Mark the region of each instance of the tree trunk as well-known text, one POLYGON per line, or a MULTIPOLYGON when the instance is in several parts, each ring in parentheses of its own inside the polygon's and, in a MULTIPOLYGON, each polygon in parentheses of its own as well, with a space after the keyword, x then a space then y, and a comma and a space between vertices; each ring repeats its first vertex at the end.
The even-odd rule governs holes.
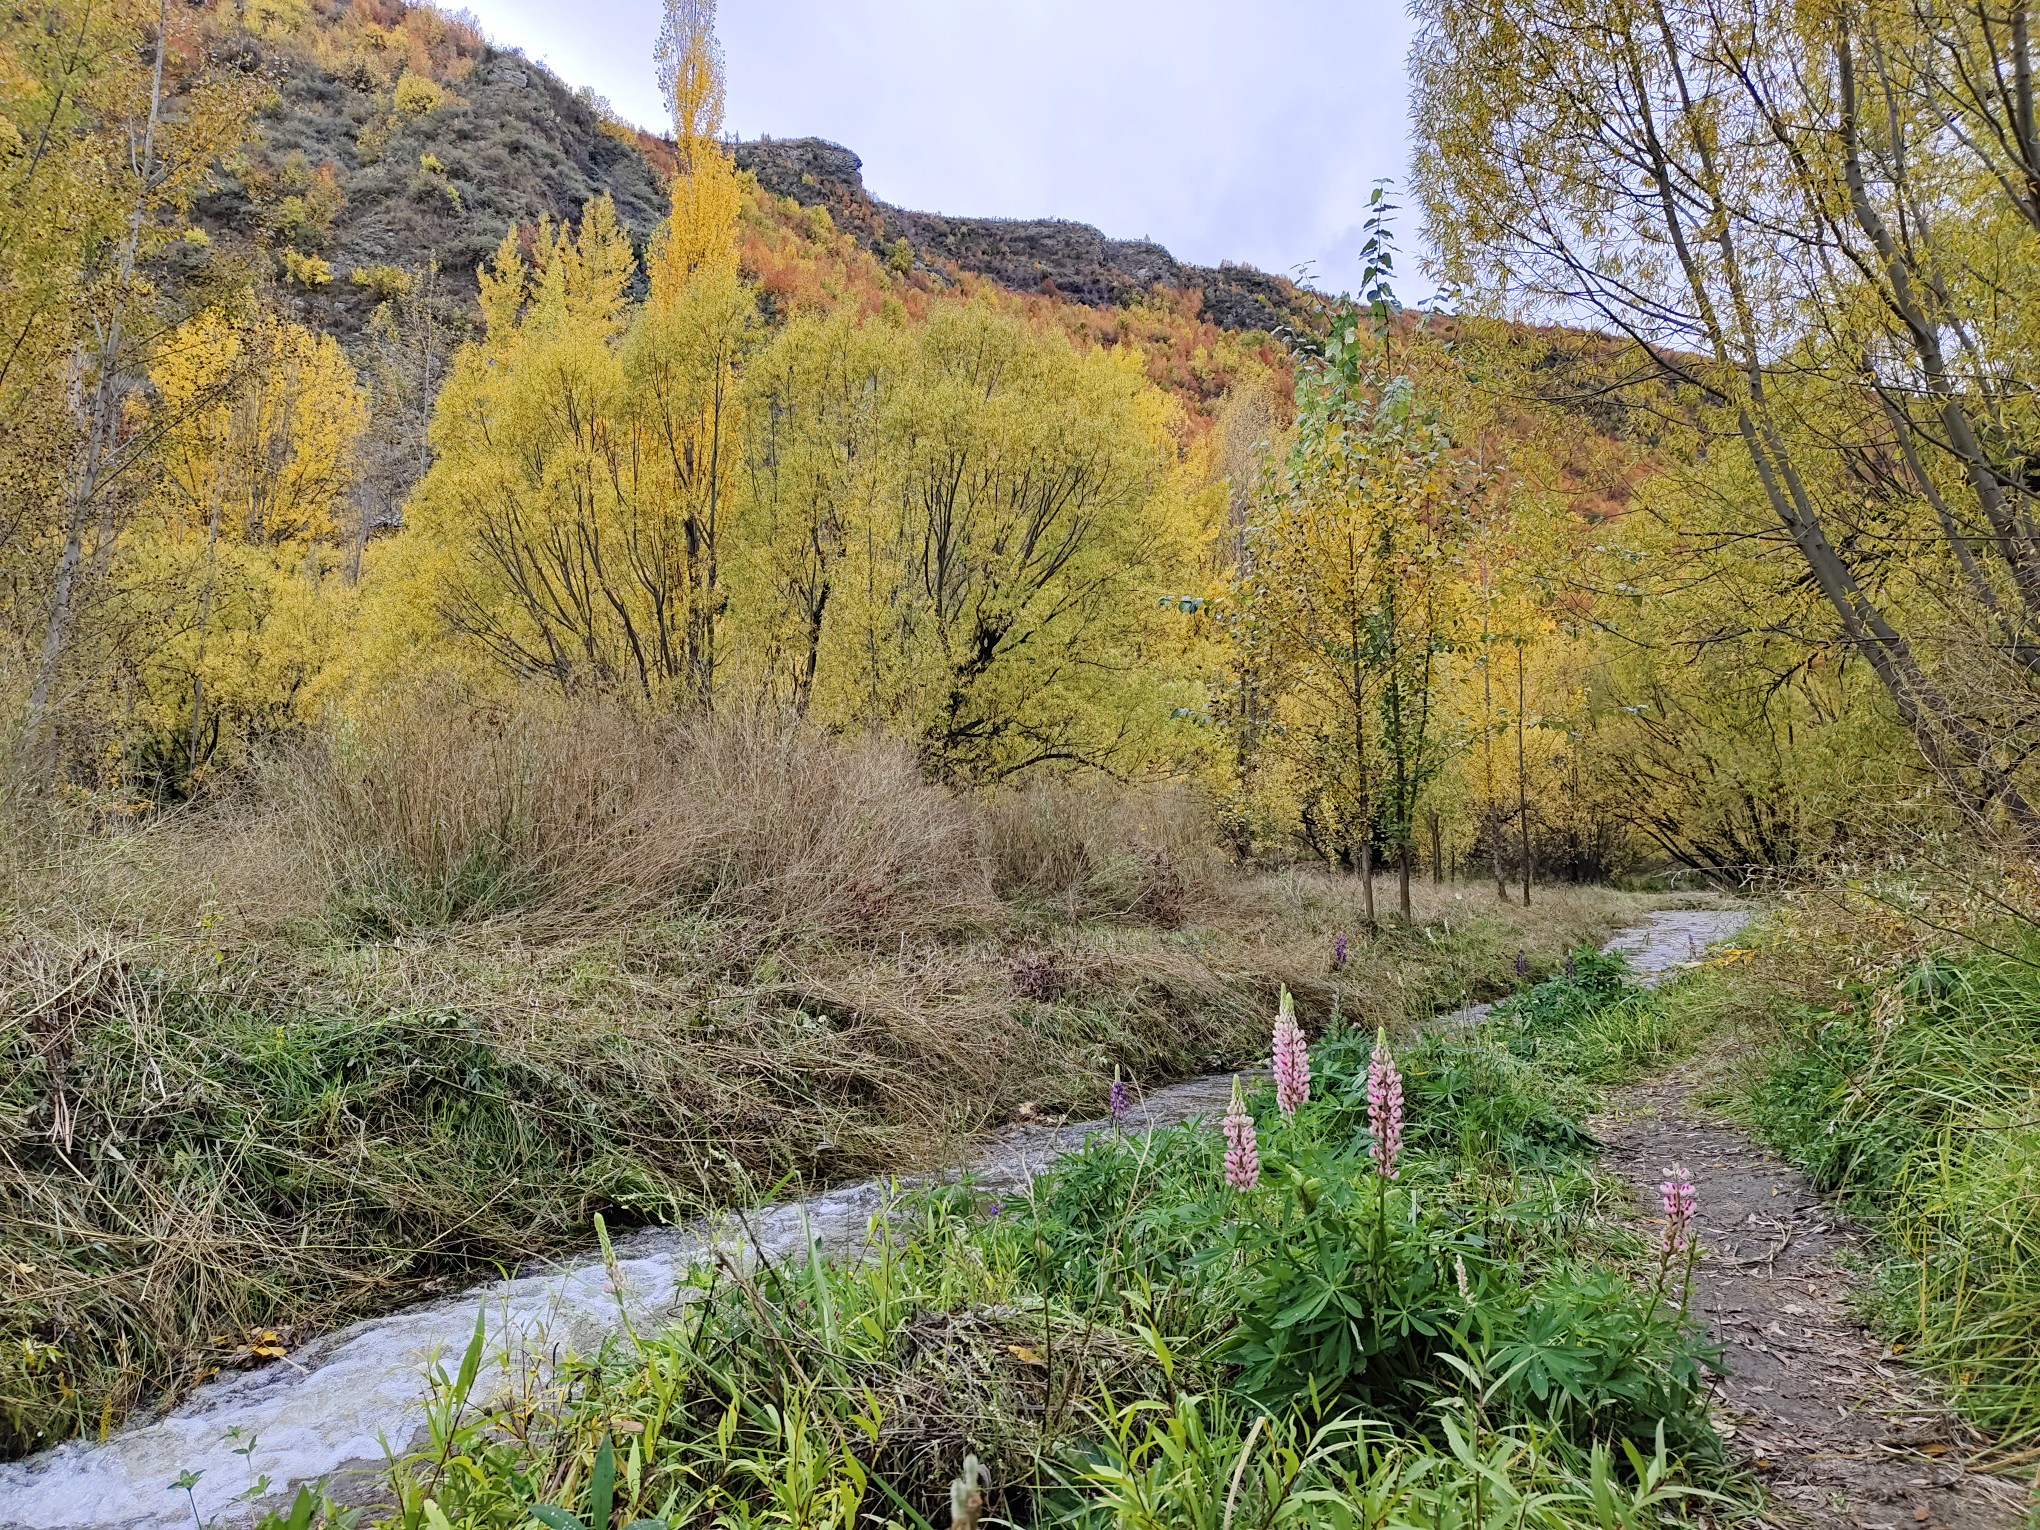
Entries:
POLYGON ((1523 906, 1527 908, 1531 901, 1532 871, 1531 845, 1528 826, 1527 775, 1525 744, 1525 694, 1523 644, 1519 641, 1517 645, 1517 712, 1516 719, 1519 802, 1518 812, 1521 838, 1521 889, 1523 906))
POLYGON ((217 545, 222 518, 221 487, 215 474, 212 490, 206 549, 207 573, 197 623, 197 653, 193 671, 192 712, 187 738, 186 789, 199 767, 204 713, 204 666, 211 610, 213 606, 217 579, 217 545))
POLYGON ((160 119, 167 41, 167 0, 160 0, 149 114, 145 126, 135 198, 116 266, 108 324, 97 355, 98 368, 86 422, 86 437, 77 472, 67 498, 65 535, 52 590, 51 605, 22 728, 29 768, 35 784, 47 786, 55 775, 56 758, 48 714, 50 699, 75 620, 86 525, 102 489, 119 428, 127 382, 124 353, 127 286, 133 275, 155 173, 154 142, 160 119))

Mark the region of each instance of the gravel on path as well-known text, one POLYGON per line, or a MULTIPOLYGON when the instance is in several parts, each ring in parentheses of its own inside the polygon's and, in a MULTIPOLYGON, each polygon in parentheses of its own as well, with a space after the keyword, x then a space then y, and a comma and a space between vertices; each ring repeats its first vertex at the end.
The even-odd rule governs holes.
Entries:
POLYGON ((1969 1458, 1984 1441, 1933 1398, 1928 1387, 1851 1316, 1850 1303, 1862 1284, 1862 1241, 1797 1171, 1697 1105, 1692 1083, 1676 1077, 1620 1092, 1610 1113, 1592 1124, 1609 1149, 1608 1166, 1629 1183, 1642 1207, 1657 1209, 1660 1184, 1674 1165, 1686 1169, 1696 1189, 1700 1257, 1694 1284, 1694 1311, 1724 1350, 1712 1408, 1733 1453, 1757 1474, 1767 1493, 1765 1524, 1841 1530, 2005 1530, 2025 1524, 2023 1488, 1970 1467, 1969 1458))

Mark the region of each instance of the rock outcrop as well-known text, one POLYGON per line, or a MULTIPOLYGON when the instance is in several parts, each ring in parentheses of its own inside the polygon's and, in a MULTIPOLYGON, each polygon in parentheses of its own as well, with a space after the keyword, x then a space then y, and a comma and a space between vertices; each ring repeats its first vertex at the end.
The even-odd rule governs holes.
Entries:
POLYGON ((1088 224, 1055 219, 1033 220, 954 216, 904 210, 873 198, 863 185, 861 158, 848 149, 821 139, 762 139, 735 145, 736 162, 770 192, 808 206, 824 206, 837 224, 884 254, 904 245, 917 262, 975 272, 1015 291, 1047 293, 1093 306, 1114 306, 1136 300, 1158 287, 1199 291, 1202 316, 1223 328, 1273 331, 1308 327, 1313 313, 1311 296, 1285 279, 1235 264, 1205 267, 1181 263, 1152 240, 1115 240, 1088 224))

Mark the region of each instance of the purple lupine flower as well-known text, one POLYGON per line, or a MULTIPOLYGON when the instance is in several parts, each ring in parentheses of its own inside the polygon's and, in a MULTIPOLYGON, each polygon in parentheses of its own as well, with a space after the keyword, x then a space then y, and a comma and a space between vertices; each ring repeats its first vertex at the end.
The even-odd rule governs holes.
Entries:
POLYGON ((1232 1189, 1243 1194, 1253 1190, 1259 1182, 1260 1170, 1255 1122, 1246 1109, 1239 1078, 1235 1075, 1229 1111, 1220 1123, 1227 1145, 1224 1161, 1225 1178, 1232 1189))
POLYGON ((1388 1179, 1395 1179, 1399 1173, 1398 1165, 1403 1123, 1403 1087, 1383 1030, 1378 1030, 1368 1074, 1369 1123, 1373 1139, 1370 1153, 1379 1174, 1388 1179))
POLYGON ((1565 959, 1565 975, 1568 982, 1576 982, 1578 974, 1577 963, 1575 955, 1569 952, 1565 959))
POLYGON ((1519 978, 1527 978, 1530 973, 1530 964, 1525 951, 1520 948, 1514 961, 1515 971, 1519 978))
POLYGON ((1348 936, 1343 933, 1335 936, 1333 943, 1332 966, 1334 971, 1343 970, 1348 964, 1350 945, 1348 936))
POLYGON ((1666 1223, 1665 1249, 1668 1254, 1683 1251, 1692 1241, 1693 1218, 1697 1207, 1697 1192, 1686 1169, 1678 1164, 1666 1168, 1667 1179, 1660 1184, 1662 1207, 1666 1223))
POLYGON ((1273 1068, 1278 1108, 1285 1117, 1293 1117, 1299 1107, 1309 1099, 1310 1068, 1307 1044, 1295 1017, 1292 997, 1285 985, 1282 989, 1273 1038, 1273 1068))
POLYGON ((1132 1102, 1130 1089, 1115 1069, 1115 1075, 1110 1088, 1108 1104, 1111 1119, 1115 1128, 1123 1127, 1130 1112, 1132 1102))

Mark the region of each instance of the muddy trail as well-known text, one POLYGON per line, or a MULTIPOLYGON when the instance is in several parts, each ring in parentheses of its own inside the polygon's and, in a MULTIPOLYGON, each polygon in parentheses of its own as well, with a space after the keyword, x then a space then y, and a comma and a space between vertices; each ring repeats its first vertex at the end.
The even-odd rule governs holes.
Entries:
POLYGON ((1983 1439, 1936 1402, 1921 1380, 1852 1317, 1848 1304, 1860 1287, 1862 1240, 1795 1170, 1695 1104, 1691 1083, 1676 1077, 1623 1092, 1593 1127, 1609 1148, 1608 1165, 1631 1185, 1643 1213, 1657 1210, 1660 1184, 1674 1165, 1686 1169, 1696 1190, 1700 1259, 1694 1282, 1693 1310, 1723 1347, 1723 1371, 1711 1407, 1733 1457, 1753 1471, 1766 1489, 1764 1524, 1862 1530, 2004 1530, 2025 1524, 2026 1491, 1969 1464, 1983 1439))
MULTIPOLYGON (((206 1383, 162 1417, 133 1424, 100 1443, 75 1442, 0 1469, 0 1530, 169 1530, 195 1521, 224 1530, 289 1501, 299 1485, 324 1479, 342 1498, 372 1495, 391 1455, 401 1455, 421 1437, 429 1365, 454 1362, 481 1321, 488 1339, 482 1394, 572 1352, 590 1353, 624 1324, 655 1325, 674 1313, 676 1286, 689 1269, 718 1255, 743 1261, 803 1255, 812 1239, 833 1255, 855 1256, 902 1185, 882 1178, 685 1227, 649 1228, 617 1240, 614 1273, 594 1253, 338 1331, 263 1369, 206 1383), (195 1474, 190 1493, 172 1483, 195 1474)), ((1841 1312, 1848 1285, 1831 1260, 1842 1243, 1804 1183, 1731 1130, 1689 1116, 1680 1084, 1635 1092, 1603 1126, 1615 1164, 1652 1208, 1662 1165, 1684 1161, 1694 1172, 1708 1247, 1697 1298, 1729 1349, 1718 1407, 1736 1448, 1766 1474, 1781 1523, 1975 1530, 2019 1523, 2015 1490, 1962 1469, 1963 1440, 1841 1312)), ((1647 981, 1677 970, 1747 921, 1747 909, 1718 906, 1664 910, 1610 942, 1647 981)), ((981 1144, 967 1170, 988 1188, 1018 1187, 1103 1124, 1042 1122, 1018 1126, 981 1144)), ((1223 1111, 1232 1075, 1217 1074, 1155 1091, 1136 1109, 1136 1124, 1164 1125, 1223 1111)), ((1440 1017, 1439 1024, 1473 1024, 1489 1007, 1481 1004, 1440 1017)))

